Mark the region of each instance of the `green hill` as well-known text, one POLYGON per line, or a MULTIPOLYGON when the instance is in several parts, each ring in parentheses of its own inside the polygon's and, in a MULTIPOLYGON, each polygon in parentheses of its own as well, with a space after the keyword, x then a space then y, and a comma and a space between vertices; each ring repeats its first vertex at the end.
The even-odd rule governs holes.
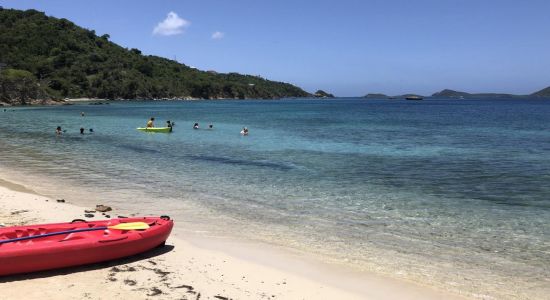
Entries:
POLYGON ((138 49, 126 49, 110 41, 108 35, 97 36, 94 31, 82 28, 67 20, 47 16, 43 13, 35 10, 24 11, 0 8, 0 101, 20 103, 27 100, 49 98, 82 97, 116 99, 187 98, 262 98, 303 97, 311 95, 297 87, 287 83, 270 81, 257 76, 243 75, 235 73, 223 74, 201 71, 162 57, 142 55, 138 49))
POLYGON ((464 92, 457 91, 448 89, 445 89, 441 91, 433 94, 432 97, 452 98, 458 98, 462 97, 464 98, 472 96, 471 94, 464 92))
POLYGON ((497 93, 477 93, 473 94, 446 89, 439 92, 433 94, 432 97, 441 98, 530 98, 534 97, 541 98, 550 98, 550 87, 546 88, 536 92, 529 95, 520 95, 497 93))
POLYGON ((529 95, 535 97, 539 97, 550 98, 550 87, 548 87, 529 95))
POLYGON ((519 95, 506 94, 502 93, 476 93, 472 94, 464 92, 456 91, 448 89, 445 89, 441 91, 433 94, 432 97, 441 98, 514 98, 523 97, 519 95))
POLYGON ((313 96, 317 98, 333 98, 336 97, 332 94, 326 92, 322 90, 317 90, 314 94, 313 96))
POLYGON ((364 98, 377 99, 384 99, 388 98, 388 96, 384 94, 380 93, 370 93, 366 95, 365 94, 364 98))

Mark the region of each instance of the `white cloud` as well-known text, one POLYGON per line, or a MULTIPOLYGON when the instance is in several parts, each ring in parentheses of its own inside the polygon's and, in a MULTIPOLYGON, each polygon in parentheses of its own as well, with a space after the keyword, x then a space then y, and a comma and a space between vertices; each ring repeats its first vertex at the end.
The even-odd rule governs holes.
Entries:
POLYGON ((213 33, 211 37, 213 39, 221 39, 226 35, 223 32, 217 31, 213 33))
POLYGON ((153 35, 162 35, 166 36, 175 35, 183 33, 185 28, 192 24, 188 21, 179 17, 175 12, 172 11, 168 13, 166 18, 155 27, 153 31, 153 35))

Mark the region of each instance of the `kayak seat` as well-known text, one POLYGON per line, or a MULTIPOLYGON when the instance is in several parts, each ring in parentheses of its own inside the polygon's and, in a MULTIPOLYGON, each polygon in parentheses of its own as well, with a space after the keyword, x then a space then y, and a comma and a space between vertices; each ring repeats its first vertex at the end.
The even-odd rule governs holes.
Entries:
POLYGON ((87 239, 92 237, 92 235, 88 234, 85 232, 82 232, 78 233, 70 233, 62 239, 58 241, 60 242, 71 241, 83 239, 87 239))
POLYGON ((122 236, 116 236, 108 238, 103 238, 105 239, 98 240, 98 242, 103 243, 118 241, 120 241, 128 238, 128 236, 126 235, 122 236))

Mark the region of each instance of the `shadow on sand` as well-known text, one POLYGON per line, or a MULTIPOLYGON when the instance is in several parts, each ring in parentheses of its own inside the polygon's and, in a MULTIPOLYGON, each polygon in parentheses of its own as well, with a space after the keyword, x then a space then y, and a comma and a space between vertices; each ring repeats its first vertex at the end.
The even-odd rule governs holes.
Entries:
POLYGON ((173 250, 175 247, 171 245, 163 245, 165 246, 160 246, 149 251, 129 257, 103 262, 83 266, 69 267, 60 269, 21 274, 15 275, 11 275, 0 277, 0 283, 26 280, 49 277, 74 273, 82 272, 113 267, 148 259, 167 253, 173 250))

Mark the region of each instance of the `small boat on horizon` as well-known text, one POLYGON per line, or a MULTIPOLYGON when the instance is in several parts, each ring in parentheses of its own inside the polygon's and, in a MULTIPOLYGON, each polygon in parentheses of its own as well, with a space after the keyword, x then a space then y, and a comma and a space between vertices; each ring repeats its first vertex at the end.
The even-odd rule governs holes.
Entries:
POLYGON ((404 99, 409 100, 423 100, 423 97, 421 96, 412 95, 410 96, 406 96, 406 98, 404 99))

